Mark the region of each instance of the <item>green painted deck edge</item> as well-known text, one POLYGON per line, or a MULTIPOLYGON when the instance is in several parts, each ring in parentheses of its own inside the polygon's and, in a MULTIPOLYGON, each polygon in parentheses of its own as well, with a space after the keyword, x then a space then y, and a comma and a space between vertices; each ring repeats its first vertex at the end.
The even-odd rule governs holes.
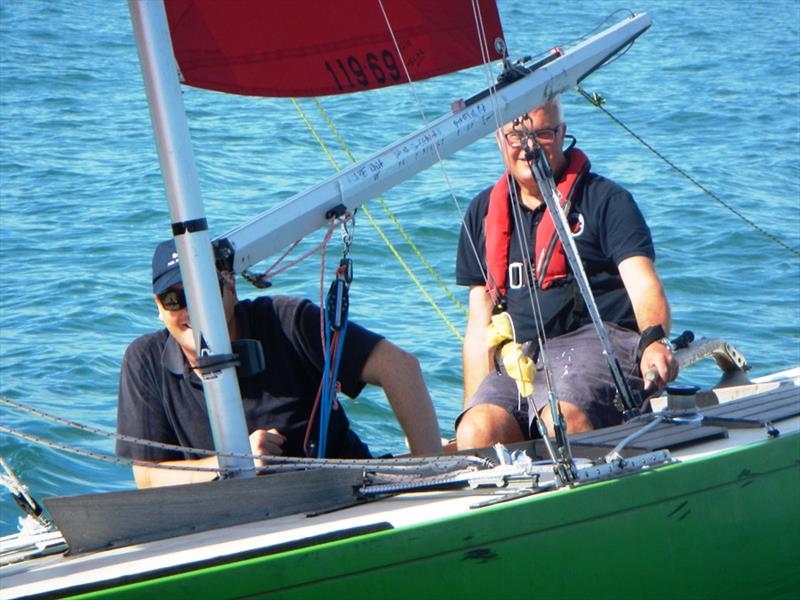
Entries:
POLYGON ((542 595, 564 598, 763 598, 798 597, 800 577, 800 434, 791 434, 738 449, 618 479, 500 505, 437 521, 136 583, 84 595, 88 597, 217 597, 335 598, 488 597, 518 598, 542 595))

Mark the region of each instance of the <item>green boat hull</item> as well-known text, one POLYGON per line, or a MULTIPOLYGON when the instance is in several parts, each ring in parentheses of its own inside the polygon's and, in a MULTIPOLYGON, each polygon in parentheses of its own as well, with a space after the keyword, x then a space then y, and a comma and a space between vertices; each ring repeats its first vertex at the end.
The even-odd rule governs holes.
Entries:
POLYGON ((797 598, 800 594, 800 434, 795 433, 723 453, 617 479, 491 506, 444 519, 199 569, 88 593, 84 597, 140 598, 144 597, 407 598, 507 598, 540 597, 573 598, 797 598))

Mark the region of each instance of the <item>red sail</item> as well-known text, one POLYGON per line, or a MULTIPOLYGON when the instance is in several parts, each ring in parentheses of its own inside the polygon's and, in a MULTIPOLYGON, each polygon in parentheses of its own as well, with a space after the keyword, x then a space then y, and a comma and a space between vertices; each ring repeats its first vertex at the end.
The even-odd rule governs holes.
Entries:
POLYGON ((495 0, 382 0, 386 18, 377 0, 166 0, 165 4, 175 53, 184 83, 192 86, 243 95, 286 97, 301 97, 347 93, 405 83, 407 78, 396 48, 400 49, 412 82, 484 63, 478 21, 482 23, 490 61, 500 58, 495 48, 495 39, 503 37, 495 0))

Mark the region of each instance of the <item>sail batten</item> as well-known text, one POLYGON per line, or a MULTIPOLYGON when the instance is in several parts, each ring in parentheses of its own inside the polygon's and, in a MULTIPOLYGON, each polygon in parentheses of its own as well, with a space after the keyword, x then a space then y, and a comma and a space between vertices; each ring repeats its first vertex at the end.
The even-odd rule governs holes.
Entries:
POLYGON ((404 64, 413 82, 482 64, 486 55, 480 47, 481 32, 477 30, 475 9, 479 11, 490 61, 501 58, 493 43, 503 35, 495 0, 453 0, 443 3, 436 0, 381 0, 386 17, 377 1, 349 0, 336 2, 311 0, 300 3, 282 0, 270 2, 257 0, 165 0, 165 6, 176 59, 184 84, 233 94, 277 97, 299 97, 341 94, 389 86, 407 82, 404 64))

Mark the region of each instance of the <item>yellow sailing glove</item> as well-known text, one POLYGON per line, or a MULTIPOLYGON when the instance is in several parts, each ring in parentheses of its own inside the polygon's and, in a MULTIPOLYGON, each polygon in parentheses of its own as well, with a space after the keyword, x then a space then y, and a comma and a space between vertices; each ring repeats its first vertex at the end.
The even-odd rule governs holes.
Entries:
POLYGON ((513 330, 511 317, 505 312, 494 315, 487 329, 487 347, 493 347, 500 346, 500 355, 502 363, 507 373, 515 382, 521 395, 528 398, 533 392, 533 382, 535 371, 535 366, 532 360, 522 352, 522 345, 513 341, 513 330))
POLYGON ((533 392, 533 383, 535 371, 535 366, 531 358, 527 356, 523 353, 521 344, 514 342, 509 342, 500 349, 500 353, 503 365, 507 373, 515 382, 522 397, 529 397, 533 392))
POLYGON ((510 316, 505 311, 492 316, 487 329, 487 346, 490 348, 498 346, 506 341, 513 340, 513 330, 510 316))

